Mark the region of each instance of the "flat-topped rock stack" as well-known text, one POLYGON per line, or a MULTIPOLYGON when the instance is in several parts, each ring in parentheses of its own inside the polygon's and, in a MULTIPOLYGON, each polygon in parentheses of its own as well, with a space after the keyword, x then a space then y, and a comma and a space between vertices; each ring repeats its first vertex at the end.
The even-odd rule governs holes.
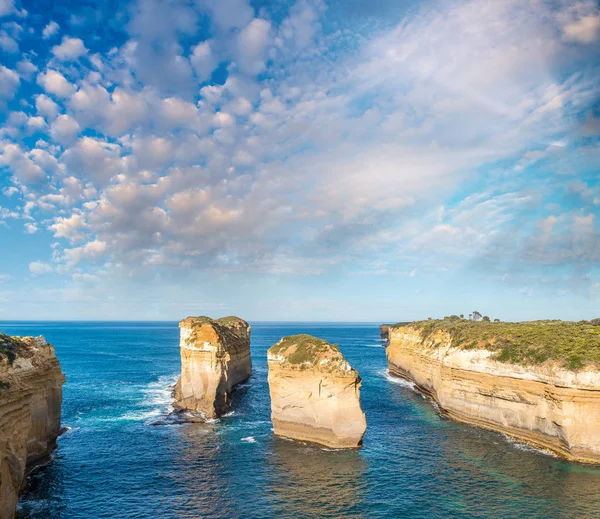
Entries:
POLYGON ((203 316, 199 317, 188 317, 179 323, 180 333, 181 375, 175 387, 175 408, 197 412, 205 419, 212 419, 223 415, 231 410, 231 393, 236 385, 248 379, 252 373, 250 353, 250 325, 240 318, 232 316, 216 319, 203 316))
POLYGON ((56 440, 60 432, 62 396, 62 386, 65 380, 53 348, 43 337, 11 337, 0 333, 0 519, 8 519, 14 517, 19 493, 24 485, 25 478, 32 469, 50 460, 50 456, 56 445, 56 440))
POLYGON ((359 375, 345 359, 338 347, 318 338, 308 335, 296 335, 283 338, 268 350, 268 377, 271 401, 271 416, 275 434, 292 439, 320 444, 332 448, 356 448, 360 446, 366 429, 366 419, 360 404, 360 393, 361 379, 359 375))

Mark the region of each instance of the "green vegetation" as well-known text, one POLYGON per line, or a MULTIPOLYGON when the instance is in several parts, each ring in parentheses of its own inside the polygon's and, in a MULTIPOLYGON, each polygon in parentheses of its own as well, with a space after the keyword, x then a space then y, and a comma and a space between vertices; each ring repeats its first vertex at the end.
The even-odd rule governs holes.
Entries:
POLYGON ((492 322, 485 320, 478 321, 448 318, 443 320, 432 320, 412 322, 411 326, 419 329, 425 338, 437 332, 447 332, 450 336, 454 346, 466 349, 485 349, 497 352, 497 360, 519 364, 540 364, 550 360, 555 361, 572 370, 577 370, 589 364, 600 367, 600 326, 594 325, 592 321, 573 322, 554 320, 510 323, 511 322, 492 322))
POLYGON ((12 364, 16 358, 18 351, 23 347, 23 343, 19 340, 4 334, 0 333, 0 358, 5 357, 7 358, 10 364, 12 364))
POLYGON ((315 363, 327 356, 333 361, 344 361, 337 344, 331 344, 324 340, 307 334, 297 335, 284 337, 281 341, 273 346, 269 350, 269 354, 276 355, 285 355, 290 349, 294 349, 288 355, 286 359, 288 363, 296 365, 301 365, 306 362, 315 363))
POLYGON ((8 382, 0 381, 0 390, 6 390, 10 389, 10 383, 8 382))

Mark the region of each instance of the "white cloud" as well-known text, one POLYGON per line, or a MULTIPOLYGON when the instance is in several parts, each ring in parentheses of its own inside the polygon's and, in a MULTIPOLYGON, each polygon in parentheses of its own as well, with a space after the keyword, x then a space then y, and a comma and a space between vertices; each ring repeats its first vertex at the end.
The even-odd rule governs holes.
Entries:
POLYGON ((54 224, 53 224, 48 228, 54 232, 54 238, 65 238, 72 242, 78 241, 84 238, 82 231, 85 227, 85 220, 80 214, 74 214, 69 217, 57 217, 54 224))
POLYGON ((36 65, 34 65, 30 60, 24 59, 17 63, 17 70, 22 78, 29 80, 33 77, 34 73, 38 70, 36 65))
POLYGON ((193 47, 190 59, 192 65, 199 81, 203 82, 210 78, 211 74, 217 66, 218 61, 213 51, 211 41, 204 41, 193 47))
POLYGON ((270 42, 270 36, 271 26, 269 22, 258 18, 251 21, 239 34, 237 44, 237 63, 241 71, 247 74, 255 75, 261 72, 265 67, 265 59, 268 46, 270 42))
POLYGON ((63 250, 63 259, 67 267, 73 267, 85 259, 96 259, 100 257, 105 253, 106 247, 106 243, 98 240, 93 240, 80 247, 63 250))
POLYGON ((0 33, 0 49, 7 53, 17 53, 19 50, 19 46, 16 40, 5 31, 3 29, 0 33))
POLYGON ((42 35, 44 39, 48 39, 55 35, 59 32, 60 28, 60 27, 56 22, 52 21, 45 26, 45 27, 42 32, 42 35))
POLYGON ((65 98, 70 96, 75 90, 75 86, 68 82, 68 80, 59 72, 53 69, 49 69, 45 72, 38 74, 37 79, 38 84, 40 84, 46 93, 55 95, 60 98, 65 98))
POLYGON ((50 98, 44 94, 40 94, 35 96, 35 102, 37 113, 51 120, 56 118, 58 116, 60 109, 58 105, 50 98))
POLYGON ((218 3, 211 0, 199 0, 199 4, 203 6, 210 13, 212 22, 220 31, 228 31, 234 28, 240 29, 244 27, 249 23, 253 16, 253 10, 247 0, 220 0, 218 3))
POLYGON ((10 14, 14 12, 15 11, 14 0, 0 0, 0 17, 2 17, 10 14))
POLYGON ((54 46, 52 49, 53 54, 61 61, 75 61, 79 58, 87 54, 87 50, 82 40, 81 39, 64 36, 60 45, 54 46))
POLYGON ((50 127, 50 134, 54 140, 62 144, 69 144, 73 142, 80 133, 81 129, 77 121, 68 115, 64 114, 57 117, 50 127))
POLYGON ((36 276, 44 274, 53 272, 53 268, 50 264, 39 261, 29 263, 29 270, 32 275, 36 276))
POLYGON ((18 89, 20 82, 19 75, 14 71, 0 64, 0 100, 5 99, 12 99, 14 95, 18 89))

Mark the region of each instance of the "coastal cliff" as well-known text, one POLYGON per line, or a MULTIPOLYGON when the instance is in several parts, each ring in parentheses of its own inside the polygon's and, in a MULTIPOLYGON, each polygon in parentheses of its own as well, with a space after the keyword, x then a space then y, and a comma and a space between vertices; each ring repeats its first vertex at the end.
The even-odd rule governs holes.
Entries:
POLYGON ((597 367, 600 356, 600 328, 586 323, 570 323, 558 321, 540 321, 528 323, 477 323, 461 320, 457 322, 447 321, 423 321, 404 326, 393 326, 390 330, 390 342, 386 350, 390 373, 413 381, 417 388, 435 401, 443 414, 458 421, 499 431, 540 448, 550 450, 570 460, 600 464, 600 372, 597 367))
POLYGON ((19 492, 23 488, 26 476, 36 467, 48 461, 52 452, 56 446, 56 440, 60 431, 63 375, 52 345, 48 344, 43 337, 11 337, 0 333, 0 519, 9 519, 14 517, 19 492))
POLYGON ((385 324, 379 326, 381 339, 389 343, 389 335, 390 325, 385 324))
POLYGON ((245 321, 234 316, 214 319, 203 317, 188 317, 179 323, 180 333, 181 375, 175 387, 175 407, 200 413, 203 419, 212 419, 231 411, 231 394, 234 386, 248 379, 252 373, 250 353, 250 325, 245 321))
POLYGON ((332 345, 321 339, 307 335, 298 335, 283 338, 268 350, 268 378, 271 401, 271 416, 275 434, 283 437, 320 444, 333 448, 355 448, 360 446, 366 429, 366 420, 360 404, 360 392, 361 380, 359 375, 345 359, 336 345, 332 345))

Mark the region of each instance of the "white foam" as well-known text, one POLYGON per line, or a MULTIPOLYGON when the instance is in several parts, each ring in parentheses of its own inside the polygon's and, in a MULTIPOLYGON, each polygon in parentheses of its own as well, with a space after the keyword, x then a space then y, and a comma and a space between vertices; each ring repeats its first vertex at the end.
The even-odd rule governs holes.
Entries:
POLYGON ((504 433, 500 433, 504 438, 507 442, 517 449, 523 451, 547 455, 557 459, 559 457, 551 451, 541 448, 535 447, 526 443, 520 441, 504 433))
POLYGON ((403 378, 395 376, 390 374, 388 370, 380 370, 379 374, 384 377, 389 381, 393 383, 401 386, 406 387, 412 390, 415 390, 415 386, 414 382, 412 382, 403 378))
POLYGON ((250 436, 248 437, 243 438, 240 440, 249 443, 257 443, 254 437, 250 436))

